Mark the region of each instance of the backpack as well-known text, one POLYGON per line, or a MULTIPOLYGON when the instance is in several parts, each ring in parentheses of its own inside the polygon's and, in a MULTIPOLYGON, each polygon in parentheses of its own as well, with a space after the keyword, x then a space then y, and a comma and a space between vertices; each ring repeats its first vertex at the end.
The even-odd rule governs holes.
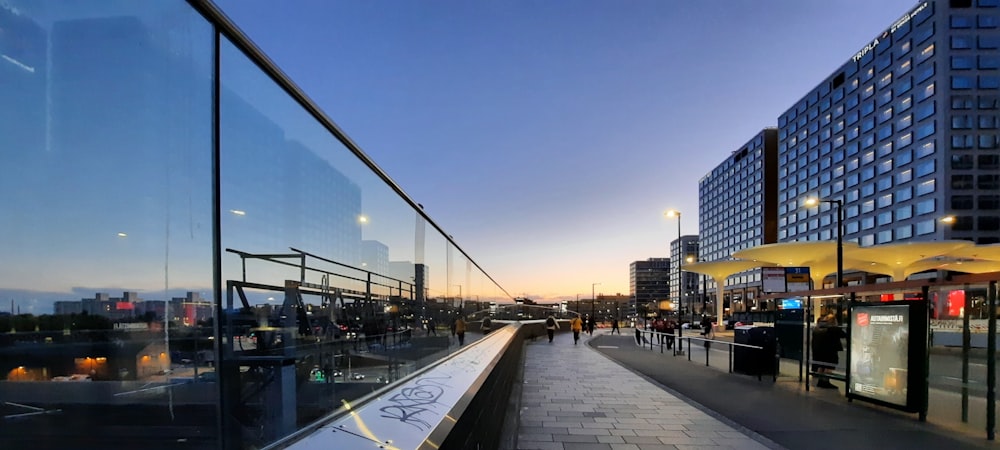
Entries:
POLYGON ((548 319, 547 317, 546 324, 548 326, 553 327, 556 325, 556 321, 551 317, 549 317, 548 319))

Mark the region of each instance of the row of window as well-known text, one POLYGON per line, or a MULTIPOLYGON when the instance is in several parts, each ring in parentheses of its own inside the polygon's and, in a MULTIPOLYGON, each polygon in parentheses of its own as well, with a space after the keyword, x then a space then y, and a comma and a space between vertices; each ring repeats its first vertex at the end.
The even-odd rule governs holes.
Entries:
POLYGON ((995 14, 990 14, 969 15, 952 15, 950 18, 950 28, 955 29, 967 29, 972 28, 989 29, 998 28, 998 16, 995 14))
POLYGON ((961 55, 956 55, 951 57, 950 67, 955 71, 979 69, 980 70, 995 70, 1000 69, 1000 57, 994 54, 978 55, 965 54, 961 55))
POLYGON ((974 169, 989 170, 996 170, 1000 169, 1000 155, 994 154, 983 154, 979 155, 965 154, 953 154, 951 157, 951 168, 958 170, 970 170, 974 169))
POLYGON ((956 174, 951 176, 951 181, 950 185, 952 190, 971 190, 975 189, 983 191, 995 191, 1000 190, 1000 175, 996 174, 982 174, 978 175, 964 174, 956 174))
MULTIPOLYGON (((936 219, 928 219, 910 224, 903 224, 896 227, 854 237, 845 236, 845 240, 853 241, 862 246, 870 246, 904 240, 917 236, 927 235, 935 233, 938 225, 936 219)), ((779 241, 795 239, 816 240, 830 240, 835 238, 833 229, 820 230, 807 233, 802 231, 802 226, 779 231, 779 241)), ((860 231, 856 225, 852 231, 847 231, 848 234, 856 234, 860 231)))
POLYGON ((954 210, 969 210, 973 209, 988 210, 995 210, 1000 209, 1000 195, 992 194, 987 194, 983 195, 952 195, 950 199, 950 207, 954 210))
POLYGON ((951 110, 969 110, 973 109, 988 110, 995 110, 1000 109, 1000 96, 993 94, 970 95, 966 94, 954 95, 951 98, 951 110))

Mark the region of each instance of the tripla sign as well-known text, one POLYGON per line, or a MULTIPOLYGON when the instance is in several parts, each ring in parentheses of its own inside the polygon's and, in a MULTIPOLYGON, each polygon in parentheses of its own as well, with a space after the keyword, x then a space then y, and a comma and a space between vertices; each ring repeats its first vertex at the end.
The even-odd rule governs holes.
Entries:
POLYGON ((900 18, 887 30, 881 34, 881 35, 856 53, 852 59, 855 63, 876 48, 880 43, 888 38, 890 34, 894 33, 903 25, 909 22, 913 17, 921 12, 928 6, 928 2, 924 2, 900 18))

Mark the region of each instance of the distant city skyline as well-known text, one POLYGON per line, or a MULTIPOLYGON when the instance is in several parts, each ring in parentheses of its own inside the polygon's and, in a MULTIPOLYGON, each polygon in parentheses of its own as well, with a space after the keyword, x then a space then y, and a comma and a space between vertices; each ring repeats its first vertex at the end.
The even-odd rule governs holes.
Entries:
POLYGON ((668 243, 677 238, 676 222, 662 216, 668 208, 683 211, 682 234, 697 234, 698 180, 763 128, 776 125, 778 116, 919 2, 908 1, 771 2, 763 9, 760 4, 724 2, 559 2, 488 5, 457 2, 372 4, 307 1, 276 10, 270 2, 221 0, 218 5, 395 180, 510 294, 547 301, 590 296, 590 283, 599 282, 597 294, 629 293, 629 263, 668 255, 668 243))

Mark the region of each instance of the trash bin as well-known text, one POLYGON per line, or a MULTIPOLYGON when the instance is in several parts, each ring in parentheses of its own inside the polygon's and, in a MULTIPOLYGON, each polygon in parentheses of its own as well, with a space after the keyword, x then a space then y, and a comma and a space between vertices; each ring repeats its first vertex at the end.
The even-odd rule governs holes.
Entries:
POLYGON ((764 347, 760 349, 739 346, 735 346, 733 350, 733 371, 740 373, 752 375, 775 374, 774 358, 776 347, 776 335, 773 327, 755 326, 739 326, 734 329, 734 343, 764 347))

